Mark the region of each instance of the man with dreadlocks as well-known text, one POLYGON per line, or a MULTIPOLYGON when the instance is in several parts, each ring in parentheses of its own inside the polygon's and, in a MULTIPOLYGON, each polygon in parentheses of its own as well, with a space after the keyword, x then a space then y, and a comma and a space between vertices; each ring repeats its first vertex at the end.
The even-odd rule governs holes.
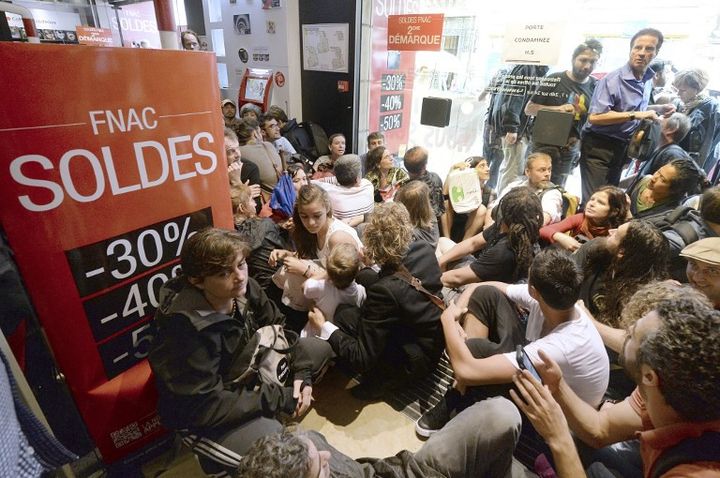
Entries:
POLYGON ((491 280, 507 282, 515 282, 526 277, 529 266, 532 261, 539 236, 539 230, 543 222, 543 212, 540 199, 532 190, 526 187, 518 187, 507 193, 500 202, 497 221, 492 226, 480 233, 456 245, 439 258, 441 269, 445 269, 448 265, 460 260, 455 269, 443 273, 441 279, 444 287, 457 288, 466 284, 491 280), (473 252, 476 256, 468 261, 462 259, 473 252))
MULTIPOLYGON (((426 437, 443 428, 453 416, 475 402, 499 395, 506 395, 519 368, 516 347, 525 345, 525 353, 534 362, 539 361, 538 349, 542 349, 559 362, 570 387, 584 401, 594 407, 598 406, 607 387, 609 374, 609 361, 601 338, 587 314, 577 303, 582 277, 579 269, 566 251, 552 248, 540 252, 533 261, 528 274, 528 284, 508 284, 500 282, 488 282, 467 287, 456 303, 450 304, 441 316, 447 351, 457 381, 435 407, 426 412, 416 423, 416 433, 426 437), (529 311, 526 326, 518 313, 518 305, 529 311)), ((494 418, 489 416, 486 423, 492 427, 494 418)))

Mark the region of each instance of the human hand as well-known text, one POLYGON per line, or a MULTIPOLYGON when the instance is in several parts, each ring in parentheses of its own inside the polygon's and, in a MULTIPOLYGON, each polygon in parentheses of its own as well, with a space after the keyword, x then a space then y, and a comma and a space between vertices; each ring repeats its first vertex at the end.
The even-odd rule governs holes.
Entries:
POLYGON ((322 329, 323 326, 326 321, 325 317, 321 310, 314 306, 308 313, 308 319, 312 326, 318 329, 322 329))
POLYGON ((509 132, 505 134, 505 140, 506 144, 511 145, 515 144, 517 141, 517 133, 513 133, 509 132))
POLYGON ((672 114, 676 112, 676 106, 672 103, 666 103, 668 104, 659 105, 660 111, 663 117, 667 118, 671 116, 672 114))
POLYGON ((286 257, 293 255, 293 253, 289 251, 281 249, 274 249, 270 254, 268 262, 271 267, 275 267, 279 264, 283 263, 286 257))
POLYGON ((570 434, 567 421, 561 408, 548 389, 536 380, 526 369, 513 376, 513 382, 518 391, 510 389, 511 397, 520 410, 526 415, 540 435, 549 443, 554 440, 570 438, 570 434))
POLYGON ((228 173, 232 172, 233 171, 237 171, 241 170, 242 166, 242 165, 241 161, 234 161, 234 162, 228 165, 228 173))
POLYGON ((564 249, 568 250, 573 252, 580 248, 581 244, 577 240, 565 233, 558 232, 553 235, 554 242, 564 249))
POLYGON ((312 393, 312 385, 307 385, 302 388, 303 380, 295 379, 293 385, 293 396, 297 401, 297 403, 293 418, 298 418, 305 414, 309 409, 313 400, 312 393))
POLYGON ((291 273, 302 276, 305 276, 308 270, 308 266, 310 266, 310 274, 313 269, 311 262, 299 259, 293 255, 288 255, 284 258, 283 263, 289 273, 291 273))
POLYGON ((251 194, 251 198, 255 198, 261 195, 261 186, 258 184, 249 185, 249 180, 246 180, 244 184, 248 186, 250 190, 251 194))
POLYGON ((255 143, 260 144, 262 144, 264 140, 262 135, 261 128, 257 128, 253 130, 252 137, 255 143))
POLYGON ((569 103, 566 103, 560 106, 560 111, 564 112, 573 113, 577 110, 576 109, 574 105, 569 103))
POLYGON ((563 377, 562 371, 559 365, 549 356, 543 350, 539 349, 538 354, 541 361, 537 363, 533 363, 543 382, 547 387, 550 393, 554 394, 558 391, 560 383, 563 377))
POLYGON ((647 111, 637 112, 635 113, 635 117, 638 119, 649 119, 654 121, 658 121, 659 119, 658 115, 657 114, 654 110, 645 110, 647 111))
POLYGON ((454 323, 459 322, 463 315, 467 312, 468 308, 462 308, 457 305, 455 301, 452 301, 441 314, 441 321, 448 323, 454 323))

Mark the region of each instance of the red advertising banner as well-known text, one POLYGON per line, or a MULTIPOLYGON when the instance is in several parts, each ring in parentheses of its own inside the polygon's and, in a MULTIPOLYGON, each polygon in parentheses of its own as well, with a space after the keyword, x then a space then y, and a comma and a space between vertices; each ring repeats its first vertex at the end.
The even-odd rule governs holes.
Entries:
POLYGON ((101 46, 113 46, 113 37, 111 29, 82 26, 77 26, 76 28, 78 40, 79 43, 84 45, 101 46))
POLYGON ((163 435, 155 407, 157 394, 146 358, 152 330, 149 323, 157 304, 159 286, 179 271, 179 252, 189 236, 204 226, 232 227, 214 55, 210 53, 49 45, 0 44, 0 82, 6 90, 0 109, 0 219, 39 318, 89 432, 109 464, 163 435))
POLYGON ((441 50, 444 19, 444 14, 413 14, 409 15, 388 15, 388 25, 387 50, 424 51, 437 51, 441 50))
POLYGON ((395 15, 387 15, 387 12, 374 9, 372 20, 372 42, 370 104, 368 131, 381 131, 385 137, 385 143, 394 153, 398 152, 403 155, 408 142, 411 115, 415 64, 415 51, 390 51, 387 44, 388 34, 388 19, 395 15))

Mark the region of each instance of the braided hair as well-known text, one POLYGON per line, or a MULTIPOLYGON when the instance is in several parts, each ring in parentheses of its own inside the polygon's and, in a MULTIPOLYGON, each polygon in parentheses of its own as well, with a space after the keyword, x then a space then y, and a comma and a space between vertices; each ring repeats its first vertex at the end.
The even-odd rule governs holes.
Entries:
POLYGON ((510 247, 514 253, 516 261, 516 266, 513 276, 515 280, 527 276, 530 265, 534 258, 537 242, 539 238, 539 230, 543 222, 543 212, 539 197, 530 189, 526 187, 517 187, 508 192, 501 200, 498 209, 498 223, 503 224, 507 227, 510 247))

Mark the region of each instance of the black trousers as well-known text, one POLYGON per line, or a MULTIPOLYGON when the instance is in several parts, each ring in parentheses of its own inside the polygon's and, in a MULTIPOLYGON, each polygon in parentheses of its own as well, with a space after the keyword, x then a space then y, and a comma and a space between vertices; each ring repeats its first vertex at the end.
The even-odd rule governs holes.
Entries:
POLYGON ((623 166, 627 163, 627 142, 617 139, 591 132, 586 132, 582 140, 580 164, 582 188, 582 201, 585 205, 592 194, 600 187, 606 185, 618 186, 623 166))

